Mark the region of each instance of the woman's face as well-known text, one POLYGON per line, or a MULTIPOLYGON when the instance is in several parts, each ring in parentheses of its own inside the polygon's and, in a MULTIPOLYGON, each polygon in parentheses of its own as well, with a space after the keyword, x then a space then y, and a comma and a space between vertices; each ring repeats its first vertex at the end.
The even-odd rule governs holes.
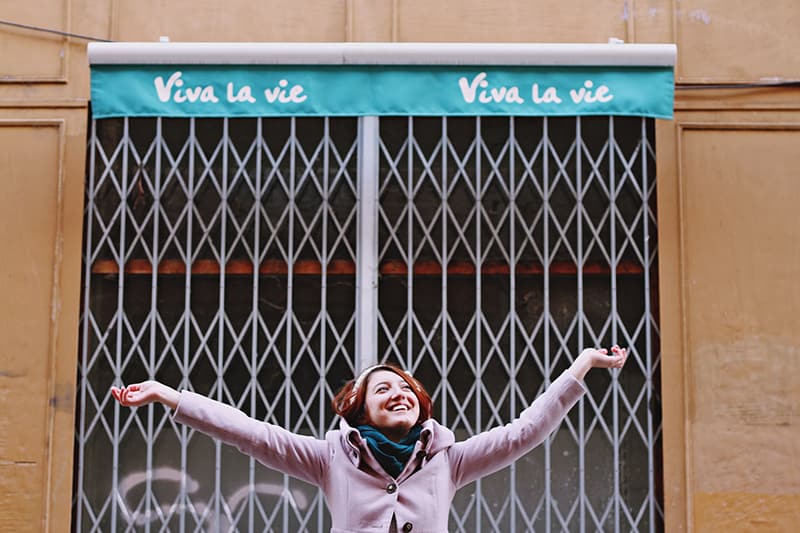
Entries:
POLYGON ((419 401, 412 388, 400 375, 388 370, 378 370, 369 375, 366 386, 365 409, 367 423, 378 429, 391 440, 398 441, 402 439, 418 421, 420 414, 419 401))

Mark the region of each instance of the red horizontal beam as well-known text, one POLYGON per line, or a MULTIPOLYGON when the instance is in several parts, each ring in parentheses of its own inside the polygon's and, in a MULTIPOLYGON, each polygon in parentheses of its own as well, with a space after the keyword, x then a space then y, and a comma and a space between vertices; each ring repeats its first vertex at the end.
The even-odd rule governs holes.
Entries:
MULTIPOLYGON (((199 259, 191 265, 191 275, 218 275, 222 270, 218 261, 207 259, 199 259)), ((289 265, 281 260, 270 259, 263 262, 258 268, 259 275, 288 275, 289 265)), ((157 267, 157 273, 161 275, 185 275, 187 266, 183 261, 168 259, 160 262, 157 267)), ((228 262, 225 266, 225 274, 240 275, 253 275, 254 267, 252 261, 237 259, 228 262)), ((413 275, 423 276, 430 275, 435 276, 442 275, 443 271, 441 264, 435 261, 419 261, 413 265, 413 275)), ((321 262, 310 260, 299 260, 294 264, 293 273, 297 275, 320 275, 323 271, 321 262)), ((382 263, 379 270, 381 275, 390 276, 408 276, 408 269, 405 262, 397 260, 390 260, 382 263)), ((475 276, 478 270, 474 264, 466 261, 455 261, 448 264, 446 268, 447 275, 475 276)), ((124 273, 138 275, 151 275, 153 270, 151 262, 141 259, 131 259, 124 266, 124 273)), ((328 264, 327 271, 328 275, 355 275, 355 263, 347 260, 333 260, 328 264)), ((91 270, 93 274, 115 275, 119 273, 119 267, 116 261, 104 259, 94 262, 91 270)), ((503 262, 485 262, 480 269, 481 275, 509 275, 511 271, 510 265, 503 262)), ((577 265, 569 262, 553 262, 549 270, 550 275, 577 275, 579 271, 577 265)), ((541 264, 534 262, 520 262, 515 267, 515 273, 519 275, 540 275, 546 271, 541 264)), ((633 261, 621 261, 615 270, 618 275, 642 274, 645 268, 633 261)), ((580 271, 586 275, 602 275, 611 273, 611 267, 602 263, 588 263, 580 271)))
MULTIPOLYGON (((448 275, 460 275, 475 276, 479 269, 473 263, 465 261, 455 261, 448 264, 446 270, 448 275)), ((441 275, 443 270, 441 264, 435 261, 419 261, 413 265, 413 275, 441 275)), ((509 275, 511 271, 510 264, 503 262, 490 261, 483 264, 480 269, 481 275, 509 275)), ((379 272, 383 275, 407 275, 408 271, 405 263, 401 261, 391 260, 381 264, 379 272)), ((539 262, 522 262, 515 265, 515 273, 519 275, 541 275, 546 271, 539 262)), ((563 275, 576 275, 579 271, 576 264, 568 262, 553 262, 549 270, 550 274, 563 275)), ((643 274, 644 268, 639 264, 632 261, 621 261, 616 270, 617 274, 643 274)), ((598 263, 585 264, 582 270, 583 274, 608 274, 612 271, 609 265, 598 263)))
MULTIPOLYGON (((217 261, 209 259, 201 259, 194 262, 191 266, 191 273, 197 275, 209 275, 220 274, 222 269, 217 261)), ((173 275, 182 275, 186 273, 186 263, 180 260, 167 259, 160 262, 157 267, 158 274, 173 275)), ((225 266, 226 274, 245 275, 253 274, 254 266, 251 261, 238 259, 229 261, 225 266)), ((153 270, 151 262, 140 259, 131 259, 124 266, 125 274, 150 275, 153 270)), ((306 275, 322 273, 322 265, 318 261, 308 260, 299 260, 294 265, 294 274, 306 275)), ((279 260, 266 260, 258 269, 260 274, 287 274, 289 270, 287 263, 279 260)), ((355 274, 355 266, 352 261, 334 260, 328 264, 328 274, 340 275, 355 274)), ((92 274, 119 274, 119 266, 115 260, 97 260, 92 267, 92 274)))

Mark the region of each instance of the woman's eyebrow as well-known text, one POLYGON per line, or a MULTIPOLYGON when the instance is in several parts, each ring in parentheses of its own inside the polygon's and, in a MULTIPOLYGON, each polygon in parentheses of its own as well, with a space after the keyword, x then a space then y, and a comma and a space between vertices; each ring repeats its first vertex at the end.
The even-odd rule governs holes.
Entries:
POLYGON ((389 386, 393 384, 394 383, 406 383, 404 379, 403 381, 402 378, 395 382, 394 382, 390 380, 384 380, 377 382, 373 384, 373 390, 379 386, 384 385, 389 386))

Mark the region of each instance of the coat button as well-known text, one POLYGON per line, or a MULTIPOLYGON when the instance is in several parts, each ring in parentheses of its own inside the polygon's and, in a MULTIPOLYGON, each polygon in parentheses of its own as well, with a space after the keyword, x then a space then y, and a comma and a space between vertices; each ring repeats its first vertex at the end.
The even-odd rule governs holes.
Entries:
POLYGON ((395 492, 396 492, 397 488, 396 484, 392 482, 393 483, 389 483, 386 488, 387 493, 392 494, 395 492))
POLYGON ((413 525, 409 522, 407 522, 403 525, 402 530, 403 532, 408 533, 412 531, 413 527, 413 525))

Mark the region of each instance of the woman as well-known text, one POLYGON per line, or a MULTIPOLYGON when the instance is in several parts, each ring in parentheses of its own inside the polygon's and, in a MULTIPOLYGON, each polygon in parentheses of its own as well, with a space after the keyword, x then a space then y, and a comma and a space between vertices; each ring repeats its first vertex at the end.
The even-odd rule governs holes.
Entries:
POLYGON ((124 406, 139 406, 158 401, 173 409, 176 420, 234 446, 267 466, 317 486, 323 490, 332 520, 331 533, 360 532, 447 532, 449 507, 456 490, 476 479, 505 467, 538 445, 558 426, 569 410, 586 391, 582 381, 589 368, 623 368, 627 350, 615 346, 610 350, 585 349, 567 370, 513 422, 476 435, 464 441, 455 442, 454 433, 433 420, 430 396, 419 382, 409 374, 391 365, 378 365, 367 369, 343 387, 333 400, 333 409, 341 416, 340 429, 328 432, 324 440, 294 434, 280 427, 252 419, 237 409, 188 391, 179 392, 158 382, 150 381, 111 390, 115 398, 124 406))

